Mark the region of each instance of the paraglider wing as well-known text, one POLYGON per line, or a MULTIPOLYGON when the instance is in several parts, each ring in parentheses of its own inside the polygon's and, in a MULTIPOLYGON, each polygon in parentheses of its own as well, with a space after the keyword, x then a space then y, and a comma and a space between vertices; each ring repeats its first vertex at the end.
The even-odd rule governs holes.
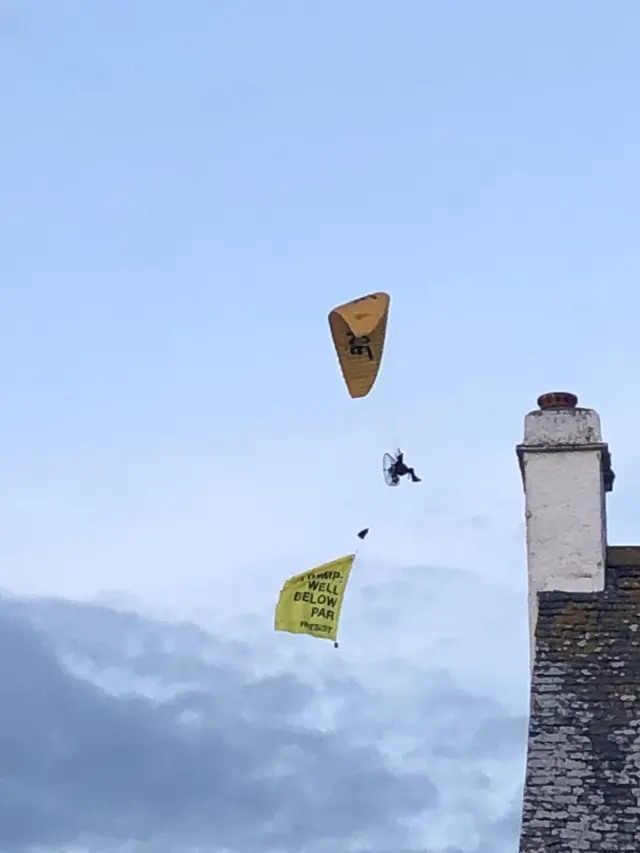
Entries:
POLYGON ((329 324, 338 359, 349 394, 353 398, 365 397, 372 389, 380 369, 385 341, 390 301, 389 294, 382 292, 378 292, 351 301, 335 308, 329 314, 329 324))

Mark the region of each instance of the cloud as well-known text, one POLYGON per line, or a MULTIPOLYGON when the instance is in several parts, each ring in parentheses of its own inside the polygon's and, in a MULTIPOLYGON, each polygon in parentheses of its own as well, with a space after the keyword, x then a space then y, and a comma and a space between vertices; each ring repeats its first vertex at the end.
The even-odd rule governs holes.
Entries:
POLYGON ((520 805, 511 767, 522 765, 526 721, 496 700, 461 687, 447 670, 388 661, 375 670, 382 679, 377 690, 345 666, 324 671, 307 658, 306 676, 281 658, 279 671, 261 673, 254 645, 221 638, 190 623, 170 624, 101 606, 51 599, 6 599, 0 603, 0 818, 0 848, 8 853, 25 853, 34 849, 60 851, 85 841, 93 851, 119 851, 134 840, 159 853, 205 849, 214 853, 335 853, 352 850, 397 853, 427 849, 433 853, 507 853, 515 848, 520 805))

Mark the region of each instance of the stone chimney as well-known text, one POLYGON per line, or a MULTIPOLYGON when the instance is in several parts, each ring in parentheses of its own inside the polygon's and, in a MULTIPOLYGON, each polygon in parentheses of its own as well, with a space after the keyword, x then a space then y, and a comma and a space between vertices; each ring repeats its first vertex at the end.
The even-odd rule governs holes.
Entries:
POLYGON ((607 547, 605 516, 605 494, 612 489, 614 479, 607 446, 602 442, 599 417, 594 411, 578 407, 575 395, 555 392, 538 398, 539 409, 526 415, 524 443, 518 449, 526 496, 532 679, 520 853, 640 853, 640 547, 607 547))
POLYGON ((577 407, 578 399, 573 393, 553 392, 539 396, 538 408, 525 416, 524 442, 517 447, 526 499, 525 504, 529 602, 530 658, 532 668, 535 660, 535 633, 538 610, 538 593, 547 590, 561 590, 567 592, 593 592, 604 589, 606 553, 606 518, 605 493, 613 488, 613 476, 607 444, 602 442, 600 418, 592 409, 577 407))

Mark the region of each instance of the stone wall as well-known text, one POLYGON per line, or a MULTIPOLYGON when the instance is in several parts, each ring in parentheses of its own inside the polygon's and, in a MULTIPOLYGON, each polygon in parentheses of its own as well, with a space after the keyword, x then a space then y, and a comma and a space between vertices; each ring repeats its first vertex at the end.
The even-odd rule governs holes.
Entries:
POLYGON ((640 853, 640 547, 626 548, 608 548, 605 592, 585 593, 541 592, 536 635, 536 656, 532 679, 531 712, 520 853, 578 853, 582 851, 621 853, 640 853))

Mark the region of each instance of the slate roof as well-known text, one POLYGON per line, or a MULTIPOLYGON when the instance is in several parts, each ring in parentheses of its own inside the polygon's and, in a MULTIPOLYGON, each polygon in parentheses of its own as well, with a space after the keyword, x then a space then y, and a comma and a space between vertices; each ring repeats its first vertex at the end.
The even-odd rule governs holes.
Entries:
POLYGON ((520 853, 579 853, 583 851, 622 853, 640 853, 640 547, 610 547, 607 554, 606 589, 598 593, 541 592, 536 639, 536 659, 532 678, 531 709, 520 853))

